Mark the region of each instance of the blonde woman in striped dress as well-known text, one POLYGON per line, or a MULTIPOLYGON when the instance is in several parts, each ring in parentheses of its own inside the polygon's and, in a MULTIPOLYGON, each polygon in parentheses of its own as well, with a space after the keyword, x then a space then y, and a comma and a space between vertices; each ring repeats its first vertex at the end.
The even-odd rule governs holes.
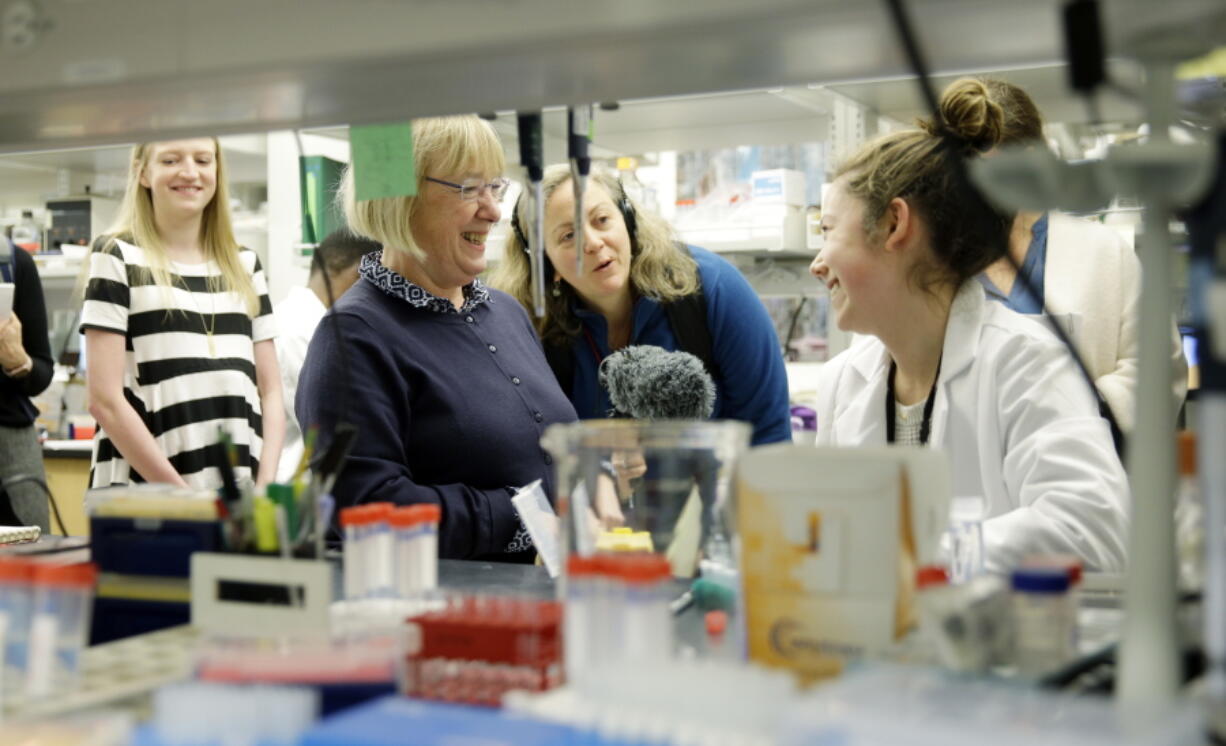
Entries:
POLYGON ((94 441, 91 488, 150 481, 211 490, 221 485, 219 429, 226 431, 239 453, 236 476, 263 485, 273 480, 283 439, 284 417, 274 341, 275 327, 264 273, 256 253, 237 244, 232 230, 222 153, 215 137, 142 144, 134 148, 124 202, 112 231, 96 240, 88 261, 81 329, 85 335, 90 410, 100 426, 94 441))

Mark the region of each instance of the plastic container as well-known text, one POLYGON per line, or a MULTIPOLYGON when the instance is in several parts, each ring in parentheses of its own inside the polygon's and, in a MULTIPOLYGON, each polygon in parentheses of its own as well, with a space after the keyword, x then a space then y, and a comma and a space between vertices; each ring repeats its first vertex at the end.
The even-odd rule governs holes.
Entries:
POLYGON ((979 496, 955 496, 951 502, 948 534, 950 547, 949 578, 950 582, 956 584, 965 583, 983 572, 984 566, 984 547, 982 529, 982 522, 985 511, 984 499, 979 496))
POLYGON ((634 532, 648 532, 653 550, 667 556, 673 577, 693 578, 709 542, 716 541, 738 546, 733 536, 734 512, 731 496, 731 476, 739 455, 748 447, 751 430, 747 423, 716 421, 668 421, 652 422, 617 419, 584 421, 550 426, 541 443, 554 460, 556 474, 554 495, 562 527, 562 553, 595 554, 599 527, 610 528, 619 525, 634 532), (621 464, 638 464, 637 470, 618 470, 621 464))
POLYGON ((28 630, 32 603, 32 587, 33 565, 25 560, 2 558, 0 562, 0 657, 0 708, 24 683, 23 679, 26 671, 28 630))
POLYGON ((1015 659, 1019 674, 1028 677, 1036 677, 1064 665, 1076 654, 1076 604, 1070 591, 1071 585, 1068 571, 1061 568, 1035 568, 1021 567, 1012 573, 1012 601, 1015 637, 1015 659))
POLYGON ((397 596, 407 599, 416 597, 424 592, 437 588, 437 528, 441 512, 440 506, 431 504, 420 504, 393 509, 389 514, 388 522, 393 534, 395 561, 393 575, 397 596))
POLYGON ((438 530, 442 515, 441 507, 436 504, 420 504, 412 507, 419 517, 418 552, 420 573, 419 578, 420 585, 423 590, 432 590, 438 588, 438 530))
POLYGON ((344 595, 347 600, 356 600, 364 597, 366 592, 365 573, 363 565, 365 548, 362 542, 368 521, 368 512, 366 506, 355 506, 340 510, 339 521, 342 528, 344 545, 343 554, 343 575, 344 595))
POLYGON ((34 597, 30 625, 26 679, 26 693, 29 698, 45 697, 57 692, 69 691, 75 687, 79 673, 79 657, 89 629, 93 593, 98 569, 92 564, 70 565, 37 565, 33 571, 34 597))
POLYGON ((599 572, 598 562, 595 558, 573 555, 568 559, 566 570, 568 580, 564 608, 563 647, 566 676, 568 681, 577 681, 594 664, 598 654, 595 628, 598 621, 596 604, 597 580, 599 572))
POLYGON ((366 597, 389 598, 395 594, 393 571, 395 562, 393 539, 388 519, 395 506, 389 502, 376 502, 367 505, 367 516, 366 533, 362 541, 365 548, 364 570, 366 578, 366 597))
POLYGON ((626 661, 657 662, 671 658, 673 645, 671 612, 669 608, 671 572, 667 558, 657 554, 622 555, 616 559, 616 572, 622 584, 622 596, 620 607, 621 648, 619 658, 626 661))
POLYGON ((816 411, 809 407, 800 405, 790 407, 792 438, 794 443, 803 444, 814 444, 816 440, 817 424, 817 418, 816 411))

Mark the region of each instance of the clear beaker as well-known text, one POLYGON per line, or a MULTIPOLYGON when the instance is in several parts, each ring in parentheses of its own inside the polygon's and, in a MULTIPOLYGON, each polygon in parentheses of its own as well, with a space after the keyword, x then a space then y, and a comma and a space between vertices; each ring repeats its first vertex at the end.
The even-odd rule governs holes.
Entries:
POLYGON ((700 560, 709 560, 737 568, 737 547, 730 480, 738 457, 748 447, 751 431, 749 424, 731 421, 644 421, 612 419, 583 421, 551 426, 542 438, 542 444, 555 460, 557 496, 555 502, 563 528, 561 538, 563 555, 589 556, 599 551, 646 551, 667 556, 674 578, 687 579, 696 576, 700 560))

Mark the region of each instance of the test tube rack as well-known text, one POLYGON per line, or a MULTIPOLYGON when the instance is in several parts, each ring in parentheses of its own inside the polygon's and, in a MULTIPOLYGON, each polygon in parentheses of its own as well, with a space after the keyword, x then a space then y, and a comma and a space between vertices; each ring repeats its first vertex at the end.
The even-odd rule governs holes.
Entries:
POLYGON ((410 697, 475 705, 500 706, 503 694, 513 690, 539 692, 554 688, 562 682, 561 632, 562 610, 559 602, 509 598, 467 596, 453 601, 444 609, 412 617, 408 621, 406 639, 407 661, 404 692, 410 697))

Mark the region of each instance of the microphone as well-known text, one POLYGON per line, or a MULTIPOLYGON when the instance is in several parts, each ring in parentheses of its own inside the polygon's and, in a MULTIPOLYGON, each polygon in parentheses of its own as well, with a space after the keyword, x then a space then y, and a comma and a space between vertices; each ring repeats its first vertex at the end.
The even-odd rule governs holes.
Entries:
POLYGON ((716 391, 715 384, 699 358, 683 351, 671 352, 657 346, 636 345, 626 347, 607 357, 600 365, 599 384, 607 390, 613 409, 611 414, 646 420, 685 419, 707 419, 713 414, 716 391))

